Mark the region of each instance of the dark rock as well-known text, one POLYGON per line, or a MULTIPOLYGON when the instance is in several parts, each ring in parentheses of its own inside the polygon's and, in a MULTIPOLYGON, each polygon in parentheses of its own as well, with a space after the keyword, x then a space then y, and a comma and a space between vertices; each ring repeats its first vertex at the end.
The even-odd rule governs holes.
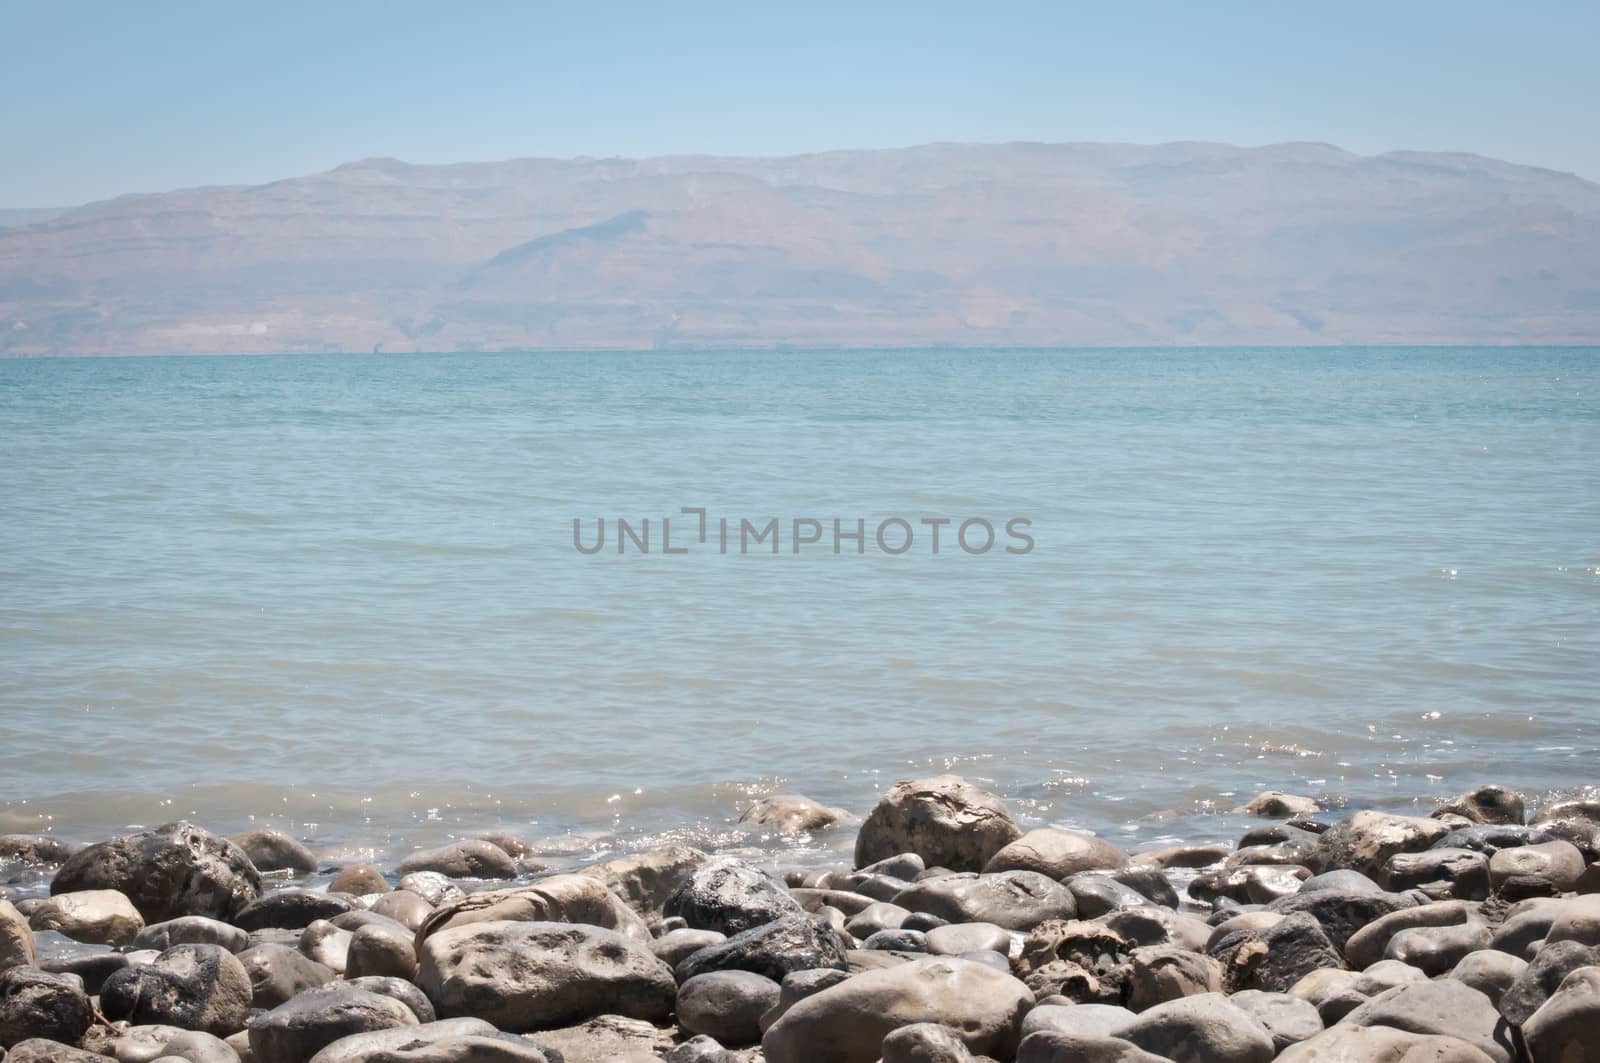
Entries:
POLYGON ((42 1039, 70 1045, 78 1043, 93 1022, 90 1000, 76 979, 70 975, 49 973, 32 967, 18 966, 0 973, 0 1050, 31 1039, 42 1039))
POLYGON ((273 1009, 306 990, 332 982, 337 975, 334 970, 310 959, 295 948, 279 944, 261 944, 239 953, 238 958, 252 986, 252 1006, 257 1009, 273 1009))
POLYGON ((760 974, 776 982, 797 971, 824 967, 842 970, 846 967, 845 950, 831 930, 819 918, 803 915, 792 915, 731 936, 724 941, 699 950, 680 962, 675 972, 680 982, 698 975, 718 971, 740 970, 760 974))
POLYGON ((108 977, 100 993, 100 1008, 110 1020, 127 1020, 136 1025, 169 1025, 223 1037, 242 1028, 252 1006, 252 983, 244 966, 233 954, 217 945, 187 944, 170 947, 149 964, 129 967, 108 977))
POLYGON ((1451 898, 1466 900, 1483 900, 1490 892, 1489 857, 1484 853, 1462 848, 1443 848, 1436 846, 1423 852, 1398 854, 1391 858, 1380 876, 1384 886, 1393 891, 1403 891, 1436 883, 1446 884, 1451 898))
POLYGON ((1073 895, 1066 887, 1043 875, 1027 871, 1009 871, 999 873, 955 874, 919 881, 896 897, 894 903, 913 911, 930 913, 953 922, 990 922, 1008 929, 1025 931, 1048 920, 1072 918, 1077 913, 1073 895))
POLYGON ((248 947, 249 937, 246 931, 222 921, 202 916, 189 916, 147 926, 138 935, 133 943, 136 948, 163 951, 179 944, 215 944, 235 954, 248 947))
POLYGON ((1268 910, 1288 915, 1298 912, 1309 914, 1320 923, 1335 947, 1341 951, 1355 932, 1378 918, 1396 911, 1416 906, 1417 900, 1409 894, 1377 893, 1347 893, 1331 890, 1297 894, 1272 902, 1268 910))
POLYGON ((432 850, 415 853, 402 860, 398 870, 401 876, 430 871, 455 879, 508 879, 516 877, 518 870, 515 860, 503 850, 489 842, 473 839, 454 843, 432 850))
POLYGON ((322 1049, 352 1035, 419 1025, 416 1016, 403 1004, 389 997, 344 985, 329 985, 308 990, 276 1008, 249 1020, 249 1043, 254 1063, 307 1063, 322 1049))
POLYGON ((1346 1015, 1340 1022, 1355 1026, 1387 1026, 1417 1034, 1450 1036, 1468 1042, 1499 1063, 1512 1063, 1509 1031, 1487 997, 1458 980, 1444 979, 1400 985, 1378 994, 1346 1015))
POLYGON ((664 915, 682 917, 690 927, 718 931, 731 936, 786 916, 802 914, 801 905, 782 886, 756 867, 732 857, 716 857, 708 860, 694 869, 667 899, 663 907, 664 915))
POLYGON ((293 889, 274 892, 259 898, 242 909, 232 920, 235 925, 248 931, 272 927, 287 929, 303 929, 318 920, 329 920, 355 907, 347 897, 317 891, 293 889))
POLYGON ((897 784, 878 801, 861 828, 856 841, 855 862, 858 868, 906 853, 915 853, 929 865, 941 865, 957 871, 979 871, 1003 848, 1022 834, 999 798, 951 774, 897 784))
POLYGON ((251 831, 235 837, 232 841, 243 850, 257 869, 262 872, 287 871, 297 875, 314 874, 318 866, 315 857, 301 842, 279 831, 262 829, 251 831))
POLYGON ((1318 921, 1306 913, 1292 913, 1277 923, 1260 929, 1244 930, 1225 935, 1207 950, 1208 954, 1222 963, 1224 983, 1230 993, 1253 988, 1275 993, 1287 991, 1309 972, 1324 968, 1344 968, 1341 953, 1318 921))
POLYGON ((1306 862, 1313 872, 1323 872, 1347 867, 1376 877, 1391 857, 1398 853, 1422 851, 1449 832, 1449 828, 1439 820, 1394 815, 1372 811, 1362 811, 1334 825, 1321 835, 1306 862))
POLYGON ((94 889, 115 889, 128 896, 148 924, 166 921, 190 914, 228 920, 261 894, 261 876, 242 849, 232 843, 191 824, 180 822, 90 846, 69 857, 51 883, 52 895, 94 889))
POLYGON ((1498 1001, 1498 1010, 1509 1023, 1519 1026, 1524 1025, 1559 987, 1570 973, 1580 968, 1600 965, 1600 947, 1588 946, 1571 941, 1563 941, 1544 945, 1498 1001))
POLYGON ((1090 919, 1119 910, 1149 906, 1153 903, 1146 896, 1106 875, 1098 872, 1086 872, 1070 876, 1062 882, 1072 894, 1078 918, 1090 919))
POLYGON ((1458 815, 1479 824, 1503 825, 1521 825, 1525 817, 1524 802, 1520 794, 1503 786, 1485 785, 1443 804, 1432 814, 1436 817, 1447 815, 1458 815))
POLYGON ((1168 876, 1157 868, 1145 866, 1130 866, 1107 873, 1112 879, 1134 890, 1157 905, 1173 909, 1179 907, 1180 899, 1168 876))
POLYGON ((1121 869, 1128 864, 1128 856, 1115 846, 1092 834, 1052 828, 1039 828, 1022 835, 999 850, 986 862, 982 870, 989 873, 1017 870, 1036 872, 1058 881, 1085 871, 1121 869))
POLYGON ((691 1034, 702 1034, 714 1038, 723 1045, 741 1047, 759 1042, 762 1035, 760 1017, 777 1004, 780 996, 779 983, 769 978, 743 970, 724 970, 697 975, 686 980, 678 988, 675 1008, 680 1027, 691 1034))
POLYGON ((1503 849, 1532 844, 1538 844, 1554 840, 1554 836, 1534 827, 1511 825, 1486 825, 1480 826, 1455 828, 1435 842, 1433 847, 1438 849, 1455 848, 1484 853, 1489 856, 1503 849))

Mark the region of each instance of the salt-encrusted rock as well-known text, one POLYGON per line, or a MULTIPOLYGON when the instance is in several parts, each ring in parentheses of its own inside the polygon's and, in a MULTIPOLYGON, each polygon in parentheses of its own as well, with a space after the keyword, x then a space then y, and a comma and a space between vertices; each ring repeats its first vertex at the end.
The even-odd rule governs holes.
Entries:
POLYGON ((1112 1036, 1093 1036, 1053 1030, 1045 1030, 1030 1035, 1021 1042, 1016 1059, 1018 1063, 1172 1063, 1168 1058, 1148 1052, 1129 1042, 1112 1036))
POLYGON ((865 972, 795 1003, 769 1027, 761 1043, 767 1063, 871 1063, 878 1059, 883 1038, 894 1029, 922 1022, 940 1023, 956 1032, 969 1051, 1004 1059, 1015 1055, 1022 1019, 1033 1003, 1032 993, 1017 979, 987 967, 958 959, 934 958, 909 962, 890 968, 865 972))
POLYGON ((21 1042, 36 1038, 76 1045, 93 1022, 91 1003, 77 979, 69 975, 48 973, 33 967, 17 966, 0 973, 0 1049, 9 1048, 21 1042))
POLYGON ((425 918, 417 933, 419 944, 429 936, 442 930, 479 923, 511 921, 548 922, 566 922, 596 926, 614 931, 641 943, 647 943, 652 939, 642 919, 598 878, 573 874, 551 876, 522 887, 475 893, 442 905, 425 918))
POLYGON ((301 952, 316 962, 341 974, 345 972, 348 962, 348 952, 353 933, 338 927, 329 920, 315 920, 299 934, 298 947, 301 952))
POLYGON ((394 977, 370 975, 347 979, 343 984, 397 1000, 411 1010, 421 1023, 435 1022, 436 1016, 432 1003, 422 991, 411 981, 394 977))
POLYGON ((1496 785, 1485 785, 1441 805, 1432 815, 1436 818, 1452 815, 1460 816, 1477 824, 1500 825, 1521 825, 1525 818, 1525 807, 1521 795, 1507 787, 1496 785))
MULTIPOLYGON (((1382 959, 1391 939, 1400 932, 1414 928, 1459 926, 1472 921, 1483 922, 1478 915, 1478 905, 1463 901, 1451 901, 1400 909, 1378 917, 1351 935, 1345 945, 1344 954, 1352 967, 1359 971, 1382 959)), ((1488 939, 1486 935, 1483 947, 1487 947, 1488 939)))
POLYGON ((235 836, 233 840, 246 854, 257 869, 262 872, 287 871, 299 876, 313 873, 319 868, 314 855, 299 841, 279 831, 267 829, 262 829, 235 836))
POLYGON ((1294 913, 1273 924, 1257 929, 1246 929, 1224 935, 1208 947, 1207 952, 1222 964, 1224 984, 1230 992, 1252 989, 1284 993, 1312 971, 1325 968, 1341 969, 1344 965, 1340 953, 1319 922, 1306 913, 1294 913))
POLYGON ((494 922, 463 925, 438 931, 421 943, 417 981, 442 1017, 476 1016, 513 1032, 582 1021, 593 1016, 611 1014, 651 1021, 663 1019, 672 1011, 677 985, 670 970, 642 944, 602 927, 547 922, 494 922))
POLYGON ((38 958, 34 936, 26 918, 8 900, 0 899, 0 972, 16 966, 37 966, 38 958))
POLYGON ((966 953, 984 950, 996 951, 1003 955, 1009 952, 1011 941, 1011 932, 992 923, 980 922, 966 923, 955 923, 928 931, 925 937, 927 951, 934 955, 959 956, 966 953))
POLYGON ((907 852, 918 854, 929 866, 941 866, 954 871, 980 871, 999 851, 1022 834, 999 797, 951 774, 898 783, 878 801, 859 831, 855 849, 855 864, 860 867, 907 852))
POLYGON ((222 921, 201 916, 188 916, 145 927, 136 937, 133 943, 136 948, 163 951, 179 944, 215 944, 235 954, 248 948, 249 935, 246 931, 222 921))
POLYGON ((246 969, 234 955, 217 945, 183 944, 162 952, 151 963, 131 966, 108 977, 100 992, 100 1008, 108 1018, 139 1024, 159 1024, 206 1032, 221 1038, 242 1028, 252 1005, 252 984, 246 969))
POLYGON ((779 982, 795 971, 819 968, 846 969, 845 951, 838 938, 823 919, 806 915, 792 915, 752 928, 692 953, 676 966, 675 975, 680 982, 698 975, 715 971, 741 970, 759 974, 779 982))
POLYGON ((1362 811, 1334 825, 1318 837, 1317 843, 1307 858, 1307 864, 1314 873, 1343 868, 1355 869, 1374 878, 1396 853, 1422 851, 1451 830, 1446 824, 1436 819, 1401 816, 1372 811, 1362 811))
POLYGON ((356 907, 347 897, 313 890, 291 889, 266 894, 244 907, 233 919, 233 924, 248 931, 267 928, 302 929, 319 920, 330 920, 356 907))
POLYGON ((1500 1012, 1512 1025, 1524 1025, 1560 986, 1569 974, 1583 967, 1600 966, 1600 947, 1587 946, 1571 940, 1546 944, 1524 968, 1512 985, 1507 988, 1496 1004, 1500 1012))
POLYGON ((970 1063, 974 1058, 957 1035, 946 1027, 933 1023, 917 1023, 894 1030, 885 1037, 880 1047, 882 1063, 970 1063))
POLYGON ((89 846, 66 860, 51 883, 52 895, 100 889, 121 890, 133 903, 146 923, 162 922, 189 914, 228 920, 261 893, 261 876, 242 849, 235 844, 191 824, 179 822, 89 846))
POLYGON ((1484 853, 1463 848, 1448 848, 1437 846, 1419 853, 1403 853, 1392 856, 1379 875, 1385 888, 1395 892, 1436 885, 1445 887, 1452 899, 1481 900, 1487 897, 1490 891, 1489 857, 1484 853))
POLYGON ((254 1063, 305 1063, 323 1049, 353 1035, 420 1025, 417 1017, 403 1004, 389 997, 345 985, 331 985, 308 990, 276 1008, 249 1021, 249 1043, 254 1063))
POLYGON ((131 944, 145 926, 144 921, 128 897, 118 890, 107 889, 58 894, 43 901, 33 909, 29 920, 33 930, 58 932, 75 941, 121 947, 131 944))
POLYGON ((1586 866, 1583 855, 1575 845, 1563 840, 1554 840, 1546 843, 1521 846, 1500 851, 1490 857, 1489 870, 1491 887, 1502 895, 1515 899, 1528 896, 1552 896, 1572 891, 1586 866))
POLYGON ((1115 846, 1094 835, 1083 832, 1040 827, 1025 833, 999 850, 987 861, 982 870, 989 873, 1016 870, 1033 871, 1059 881, 1082 871, 1120 869, 1128 864, 1128 856, 1115 846))
POLYGON ((395 889, 408 891, 419 895, 428 903, 436 907, 456 902, 467 896, 461 887, 442 874, 432 871, 423 871, 401 876, 395 889))
POLYGON ((398 870, 401 876, 419 872, 431 871, 454 879, 507 879, 516 877, 518 870, 516 862, 508 853, 491 843, 475 839, 456 842, 436 849, 411 854, 402 861, 398 870))
POLYGON ((407 979, 414 977, 418 965, 412 935, 403 932, 403 928, 390 928, 370 923, 354 932, 347 952, 346 977, 352 979, 367 976, 393 977, 407 979))
POLYGON ((35 1038, 18 1043, 5 1056, 6 1063, 106 1063, 106 1056, 80 1049, 52 1040, 35 1038))
POLYGON ((367 864, 358 864, 341 869, 328 886, 328 892, 360 896, 387 893, 392 889, 387 880, 378 868, 367 864))
POLYGON ((779 983, 761 975, 741 970, 723 970, 697 975, 686 980, 679 986, 676 1001, 676 1012, 679 1026, 689 1033, 710 1036, 725 1046, 740 1047, 757 1043, 762 1037, 760 1018, 777 1004, 780 996, 779 983))
POLYGON ((261 944, 239 953, 238 958, 252 986, 252 1004, 253 1008, 271 1010, 307 989, 333 982, 337 974, 334 970, 307 957, 296 948, 278 944, 261 944))
POLYGON ((463 1018, 354 1034, 332 1042, 311 1058, 310 1063, 553 1063, 534 1043, 520 1036, 501 1032, 482 1020, 463 1018))
POLYGON ((1522 1033, 1534 1063, 1597 1063, 1600 1059, 1600 967, 1591 966, 1576 970, 1567 975, 1557 990, 1523 1026, 1522 1033))
POLYGON ((707 854, 691 847, 674 845, 631 856, 623 857, 584 869, 579 874, 597 878, 639 915, 649 921, 662 917, 664 903, 693 871, 709 859, 707 854))
POLYGON ((1277 1059, 1279 1063, 1492 1063, 1491 1057, 1472 1045, 1453 1037, 1420 1034, 1383 1026, 1359 1027, 1340 1024, 1285 1050, 1277 1059))
POLYGON ((1308 1040, 1324 1030, 1324 1024, 1315 1007, 1307 1001, 1281 993, 1271 993, 1254 990, 1246 990, 1229 996, 1229 1002, 1244 1011, 1262 1025, 1272 1039, 1276 1051, 1281 1052, 1290 1046, 1308 1040))
POLYGON ((743 811, 739 823, 751 828, 762 828, 782 833, 807 833, 821 831, 850 820, 850 814, 843 809, 826 807, 809 798, 796 795, 773 795, 757 800, 743 811))
POLYGON ((782 917, 802 913, 801 905, 785 888, 757 867, 732 857, 716 857, 708 860, 689 873, 663 905, 664 915, 683 918, 690 927, 718 931, 731 936, 782 917))
POLYGON ((1028 871, 1008 871, 998 873, 961 873, 921 879, 897 896, 894 902, 912 911, 929 913, 953 922, 990 922, 1007 929, 1025 931, 1051 919, 1071 919, 1077 912, 1072 892, 1046 875, 1028 871))
POLYGON ((1378 994, 1346 1015, 1340 1023, 1356 1026, 1385 1026, 1420 1034, 1449 1036, 1468 1042, 1499 1063, 1510 1063, 1513 1057, 1510 1045, 1510 1036, 1499 1014, 1487 996, 1452 978, 1436 981, 1424 981, 1401 985, 1378 994))
POLYGON ((1210 957, 1172 946, 1148 946, 1133 949, 1131 975, 1128 981, 1127 998, 1128 1007, 1135 1012, 1142 1012, 1160 1004, 1183 997, 1222 992, 1223 984, 1221 964, 1210 957))
POLYGON ((1492 948, 1487 948, 1472 953, 1462 958, 1451 972, 1450 976, 1485 994, 1497 1008, 1501 1007, 1504 994, 1517 980, 1528 967, 1527 961, 1492 948))
POLYGON ((1299 816, 1308 816, 1320 811, 1320 805, 1312 798, 1275 791, 1265 791, 1237 810, 1238 813, 1264 818, 1279 819, 1289 819, 1299 816))
POLYGON ((1275 1055, 1273 1040, 1264 1027, 1246 1012, 1228 1002, 1226 997, 1216 992, 1167 1001, 1147 1010, 1117 1032, 1115 1036, 1177 1063, 1266 1063, 1275 1055))

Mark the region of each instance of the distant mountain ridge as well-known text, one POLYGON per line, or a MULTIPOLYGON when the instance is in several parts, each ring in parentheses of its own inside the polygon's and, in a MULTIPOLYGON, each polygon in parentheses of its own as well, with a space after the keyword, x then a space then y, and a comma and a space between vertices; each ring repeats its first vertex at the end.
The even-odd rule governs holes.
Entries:
POLYGON ((834 152, 779 158, 534 159, 436 166, 374 158, 267 185, 214 187, 126 197, 59 211, 0 211, 0 354, 216 353, 581 348, 1600 342, 1600 186, 1574 176, 1465 154, 1404 152, 1362 157, 1325 144, 1292 143, 1250 149, 1201 142, 1160 145, 1013 143, 834 152))

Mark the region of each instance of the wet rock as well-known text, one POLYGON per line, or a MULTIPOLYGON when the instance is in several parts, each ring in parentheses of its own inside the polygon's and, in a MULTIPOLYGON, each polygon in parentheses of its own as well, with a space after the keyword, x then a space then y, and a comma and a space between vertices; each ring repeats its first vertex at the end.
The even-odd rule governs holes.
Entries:
POLYGON ((396 889, 411 892, 421 897, 429 904, 437 907, 462 900, 467 895, 460 887, 438 872, 425 871, 405 875, 399 879, 396 889))
POLYGON ((1293 913, 1274 924, 1257 929, 1247 929, 1224 935, 1207 948, 1207 953, 1222 964, 1224 984, 1230 992, 1252 989, 1284 993, 1311 972, 1325 968, 1342 969, 1344 965, 1340 952, 1318 921, 1306 913, 1293 913))
POLYGON ((1181 900, 1169 877, 1159 869, 1147 866, 1131 866, 1109 872, 1109 877, 1122 885, 1132 889, 1156 905, 1176 909, 1181 900))
POLYGON ((1388 1027, 1355 1027, 1341 1024, 1287 1049, 1278 1058, 1278 1063, 1492 1063, 1491 1057, 1464 1041, 1452 1037, 1419 1034, 1388 1027))
POLYGON ((926 1022, 939 1023, 955 1031, 969 1051, 1004 1059, 1013 1057, 1019 1040, 1021 1020, 1033 1003, 1032 994, 1017 979, 981 965, 948 958, 928 958, 860 974, 793 1004, 768 1029, 761 1043, 767 1063, 870 1063, 878 1059, 883 1038, 899 1027, 926 1022))
POLYGON ((238 953, 248 947, 249 933, 228 923, 202 916, 188 916, 145 927, 136 937, 133 943, 136 948, 163 951, 179 944, 216 944, 229 952, 238 953))
MULTIPOLYGON (((1358 970, 1363 969, 1383 958, 1391 939, 1401 932, 1415 928, 1460 926, 1475 921, 1482 924, 1477 905, 1462 901, 1415 906, 1388 913, 1375 919, 1351 935, 1344 948, 1344 955, 1352 967, 1358 970)), ((1486 933, 1484 947, 1489 943, 1486 933)))
POLYGON ((57 894, 39 904, 31 913, 29 922, 33 929, 56 931, 75 941, 116 946, 130 945, 144 927, 144 921, 128 897, 118 890, 88 890, 78 892, 57 894))
POLYGON ((36 966, 38 959, 34 936, 26 918, 8 900, 0 900, 0 972, 16 966, 36 966))
POLYGON ((1207 956, 1170 946, 1147 946, 1133 949, 1131 975, 1128 981, 1127 1004, 1132 1011, 1141 1012, 1164 1002, 1207 993, 1219 993, 1223 989, 1221 964, 1207 956))
POLYGON ((806 797, 795 795, 773 795, 758 800, 745 809, 739 821, 743 826, 790 834, 818 832, 848 821, 853 817, 843 809, 826 807, 806 797))
POLYGON ((1117 1037, 1177 1063, 1266 1063, 1275 1055, 1273 1040, 1260 1023, 1221 994, 1210 993, 1173 1000, 1150 1008, 1116 1033, 1117 1037))
POLYGON ((40 1039, 70 1044, 78 1043, 93 1021, 90 1000, 76 979, 69 975, 48 973, 33 967, 17 966, 0 973, 0 1048, 8 1048, 31 1039, 40 1039))
POLYGON ((252 1007, 252 984, 246 969, 233 954, 214 944, 183 944, 164 951, 150 964, 131 966, 108 977, 100 993, 100 1008, 110 1020, 127 1019, 130 1023, 167 1025, 204 1032, 221 1037, 241 1029, 252 1007))
POLYGON ((1471 953, 1461 959, 1452 971, 1450 976, 1485 994, 1497 1008, 1501 1007, 1504 994, 1517 980, 1527 968, 1528 962, 1491 948, 1471 953))
POLYGON ((352 979, 367 976, 393 977, 407 979, 414 977, 418 965, 411 935, 379 925, 369 924, 355 931, 351 939, 347 954, 346 977, 352 979))
POLYGON ((1285 819, 1314 814, 1320 810, 1319 804, 1312 798, 1275 791, 1265 791, 1240 808, 1236 809, 1236 813, 1264 818, 1285 819))
POLYGON ((1362 811, 1334 825, 1318 837, 1317 843, 1307 858, 1307 864, 1314 873, 1343 868, 1354 869, 1375 878, 1396 853, 1423 851, 1449 832, 1449 827, 1436 819, 1401 816, 1372 811, 1362 811))
POLYGON ((731 936, 786 916, 801 914, 802 908, 786 889, 753 865, 731 857, 717 857, 708 860, 689 873, 663 905, 664 915, 682 917, 690 927, 718 931, 731 936))
POLYGON ((1039 828, 1025 833, 1000 849, 987 861, 982 870, 989 873, 1017 870, 1030 871, 1058 880, 1086 871, 1120 869, 1128 864, 1128 856, 1115 846, 1094 835, 1082 832, 1049 828, 1039 828))
POLYGON ((1456 848, 1479 852, 1489 856, 1502 849, 1531 844, 1537 844, 1555 840, 1554 836, 1535 827, 1512 825, 1485 825, 1453 829, 1434 844, 1435 848, 1456 848))
POLYGON ((598 1015, 613 1014, 650 1021, 663 1019, 672 1011, 677 985, 670 970, 641 943, 601 927, 547 922, 491 922, 454 927, 437 932, 421 943, 417 981, 442 1017, 476 1016, 513 1032, 582 1021, 598 1015))
POLYGON ((1068 877, 1063 883, 1072 893, 1078 917, 1088 919, 1125 909, 1146 907, 1152 904, 1149 898, 1105 874, 1097 872, 1085 872, 1068 877))
POLYGON ((1509 1063, 1513 1058, 1508 1030, 1487 997, 1458 980, 1444 979, 1400 985, 1378 994, 1346 1015, 1340 1022, 1354 1026, 1385 1026, 1420 1034, 1449 1036, 1468 1042, 1499 1063, 1509 1063))
POLYGON ((1281 993, 1271 993, 1254 990, 1246 990, 1229 996, 1229 1002, 1254 1018, 1267 1032, 1272 1039, 1275 1051, 1280 1053, 1292 1045, 1308 1040, 1323 1031, 1324 1024, 1315 1007, 1307 1001, 1281 993))
POLYGON ((245 853, 260 872, 286 871, 296 875, 314 874, 318 867, 315 857, 301 842, 279 831, 262 829, 236 836, 233 840, 245 853))
POLYGON ((1436 846, 1421 853, 1401 853, 1391 858, 1379 876, 1385 887, 1393 891, 1402 891, 1437 884, 1445 884, 1451 897, 1466 900, 1483 900, 1490 892, 1490 858, 1484 853, 1461 848, 1443 848, 1436 846))
POLYGON ((276 1008, 251 1019, 248 1026, 250 1047, 254 1063, 305 1063, 323 1049, 353 1035, 419 1025, 417 1017, 405 1006, 392 998, 345 985, 329 985, 308 990, 276 1008))
POLYGON ((661 917, 666 900, 676 891, 694 870, 709 859, 707 853, 685 846, 668 846, 637 855, 620 858, 584 869, 579 874, 597 878, 639 915, 648 920, 661 917))
POLYGON ((516 877, 518 870, 515 860, 503 850, 489 842, 473 839, 456 842, 436 849, 411 854, 400 863, 399 874, 403 876, 419 872, 433 872, 455 879, 508 879, 516 877))
POLYGON ((1512 985, 1505 990, 1497 1005, 1501 1014, 1513 1025, 1524 1025, 1558 988, 1570 973, 1583 967, 1600 966, 1600 948, 1569 941, 1546 944, 1525 967, 1512 985))
POLYGON ((270 1010, 306 990, 332 982, 337 975, 334 970, 309 958, 295 948, 279 944, 261 944, 239 953, 237 957, 252 986, 252 1004, 253 1008, 270 1010))
POLYGON ((392 889, 387 880, 379 869, 371 865, 359 864, 341 869, 328 886, 328 892, 356 896, 365 896, 373 894, 386 894, 392 889))
POLYGON ((350 1035, 329 1044, 312 1057, 309 1063, 554 1063, 535 1044, 519 1036, 501 1032, 481 1020, 467 1018, 441 1021, 350 1035))
POLYGON ((641 917, 598 879, 590 876, 564 874, 541 879, 528 885, 509 889, 479 892, 442 905, 425 918, 417 933, 419 942, 442 930, 479 923, 508 921, 561 922, 590 925, 612 930, 638 942, 648 944, 652 938, 641 917))
POLYGON ((1600 1060, 1600 966, 1577 969, 1567 975, 1557 990, 1523 1026, 1522 1033, 1534 1063, 1595 1063, 1600 1060))
POLYGON ((0 865, 14 864, 32 868, 45 868, 63 863, 78 850, 78 846, 49 835, 37 834, 0 834, 0 865))
POLYGON ((92 995, 98 994, 105 980, 112 974, 128 966, 130 955, 112 950, 109 946, 87 945, 74 942, 54 932, 46 931, 37 935, 38 961, 34 966, 51 973, 72 975, 80 979, 86 992, 92 995))
POLYGON ((1506 787, 1497 785, 1485 785, 1443 804, 1434 812, 1432 816, 1458 815, 1477 824, 1500 825, 1521 825, 1525 818, 1524 802, 1520 794, 1506 787))
POLYGON ((928 931, 926 937, 926 950, 933 955, 957 956, 974 951, 991 950, 1004 955, 1009 952, 1011 943, 1011 932, 992 923, 979 922, 953 924, 928 931))
POLYGON ((1515 899, 1530 896, 1553 896, 1572 891, 1586 866, 1582 853, 1571 842, 1556 840, 1551 842, 1514 847, 1497 852, 1489 859, 1490 886, 1503 896, 1515 899))
POLYGON ((1071 919, 1077 912, 1072 892, 1057 882, 1039 873, 1027 871, 1008 871, 999 873, 955 874, 920 880, 897 896, 894 902, 912 911, 929 913, 952 922, 989 922, 1008 929, 1025 931, 1050 919, 1071 919))
POLYGON ((435 908, 418 895, 406 890, 392 890, 380 894, 373 903, 370 912, 392 919, 413 932, 418 931, 435 908))
POLYGON ((1000 798, 952 774, 897 784, 878 801, 861 828, 856 841, 855 864, 860 867, 904 853, 916 853, 929 865, 938 865, 957 871, 978 871, 1021 833, 1000 798))
POLYGON ((817 916, 793 915, 752 928, 695 952, 679 963, 675 971, 677 979, 683 981, 709 972, 739 970, 759 974, 778 982, 795 971, 819 968, 846 969, 845 951, 835 934, 817 916))
POLYGON ((676 1010, 679 1026, 689 1033, 709 1036, 726 1046, 739 1047, 760 1042, 762 1034, 760 1018, 779 1002, 780 984, 767 977, 741 970, 724 970, 693 976, 678 987, 676 1010))
POLYGON ((973 1058, 957 1035, 946 1027, 932 1023, 917 1023, 894 1030, 885 1037, 880 1047, 882 1063, 971 1063, 973 1058))
POLYGON ((99 889, 121 890, 133 903, 146 923, 162 922, 189 914, 228 920, 261 893, 261 876, 242 849, 230 842, 189 823, 179 822, 89 846, 67 859, 51 883, 52 895, 99 889))
POLYGON ((1226 859, 1230 851, 1226 845, 1185 845, 1136 853, 1130 858, 1133 862, 1152 865, 1159 868, 1199 869, 1220 863, 1226 859))
POLYGON ((319 920, 331 920, 339 915, 354 909, 353 903, 344 896, 309 890, 293 889, 269 893, 244 907, 233 919, 233 924, 248 931, 269 928, 302 929, 319 920))

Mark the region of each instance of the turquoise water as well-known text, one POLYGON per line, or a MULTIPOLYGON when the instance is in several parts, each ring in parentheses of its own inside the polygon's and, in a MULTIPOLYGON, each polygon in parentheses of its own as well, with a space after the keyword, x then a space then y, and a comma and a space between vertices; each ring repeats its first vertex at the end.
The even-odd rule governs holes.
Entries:
POLYGON ((1232 834, 1223 810, 1266 786, 1394 807, 1492 779, 1540 790, 1600 782, 1600 351, 1580 349, 510 354, 0 361, 0 830, 50 829, 77 838, 189 814, 218 829, 279 824, 337 851, 387 850, 491 826, 602 849, 676 837, 721 843, 749 794, 792 790, 861 811, 894 779, 949 766, 1002 790, 1025 818, 1108 830, 1129 844, 1232 834), (651 518, 653 552, 579 554, 571 522, 651 518), (922 517, 989 518, 1000 538, 988 554, 928 550, 922 517), (791 520, 866 521, 867 551, 791 550, 791 520), (716 519, 780 519, 781 553, 716 551, 716 519), (913 548, 890 557, 870 539, 878 522, 895 516, 913 527, 913 548), (1027 517, 1032 551, 1006 554, 1005 520, 1027 517), (713 533, 702 547, 682 506, 707 509, 713 533), (674 515, 672 538, 687 554, 661 554, 659 518, 674 515))

